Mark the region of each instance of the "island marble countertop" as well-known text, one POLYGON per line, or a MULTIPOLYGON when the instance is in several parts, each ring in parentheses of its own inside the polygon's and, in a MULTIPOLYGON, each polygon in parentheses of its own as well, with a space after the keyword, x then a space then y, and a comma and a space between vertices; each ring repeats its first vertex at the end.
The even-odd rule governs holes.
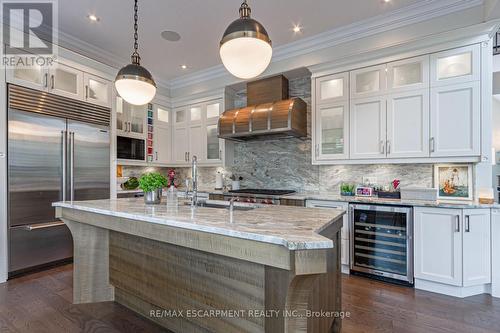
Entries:
POLYGON ((162 224, 168 226, 211 233, 281 245, 292 250, 333 248, 333 241, 319 234, 319 233, 338 220, 345 214, 345 210, 328 210, 313 208, 278 206, 266 206, 244 211, 233 210, 233 221, 230 220, 230 214, 229 209, 201 207, 192 208, 183 203, 187 202, 181 199, 177 208, 169 208, 164 201, 158 205, 145 205, 143 198, 125 198, 116 199, 66 202, 54 202, 53 206, 130 219, 144 222, 162 224))

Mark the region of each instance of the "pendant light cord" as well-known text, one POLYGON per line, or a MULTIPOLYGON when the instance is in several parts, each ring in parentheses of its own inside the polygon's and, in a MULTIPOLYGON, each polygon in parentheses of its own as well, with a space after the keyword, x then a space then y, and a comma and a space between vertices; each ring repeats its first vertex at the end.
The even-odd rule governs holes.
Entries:
POLYGON ((140 57, 138 51, 138 0, 135 0, 134 7, 134 52, 133 52, 131 57, 132 59, 132 63, 138 65, 140 64, 140 57))

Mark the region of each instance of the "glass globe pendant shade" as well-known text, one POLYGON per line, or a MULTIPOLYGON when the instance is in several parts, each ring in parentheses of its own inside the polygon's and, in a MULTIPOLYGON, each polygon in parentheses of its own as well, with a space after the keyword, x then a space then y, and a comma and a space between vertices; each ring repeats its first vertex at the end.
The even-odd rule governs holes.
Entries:
POLYGON ((227 70, 236 77, 243 79, 251 79, 261 74, 268 66, 272 57, 272 45, 268 34, 264 27, 257 21, 250 17, 251 10, 245 0, 239 9, 240 17, 229 25, 224 33, 220 43, 220 56, 223 63, 227 70))
POLYGON ((137 64, 132 63, 122 68, 118 73, 115 80, 115 86, 118 93, 124 100, 130 104, 137 105, 143 105, 149 103, 154 97, 156 93, 156 85, 152 76, 145 68, 137 64))
POLYGON ((225 42, 220 48, 220 56, 224 65, 229 72, 235 76, 242 79, 249 79, 259 76, 268 66, 272 57, 272 48, 270 44, 262 40, 251 37, 241 37, 225 42))

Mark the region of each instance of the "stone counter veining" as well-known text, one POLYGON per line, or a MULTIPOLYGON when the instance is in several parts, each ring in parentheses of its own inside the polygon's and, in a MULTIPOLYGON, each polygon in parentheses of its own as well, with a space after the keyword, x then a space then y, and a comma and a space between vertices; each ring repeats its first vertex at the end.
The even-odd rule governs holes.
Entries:
POLYGON ((165 201, 159 205, 146 205, 141 197, 118 199, 66 202, 56 202, 52 206, 67 208, 104 215, 125 218, 149 223, 162 224, 168 226, 187 229, 268 243, 282 245, 291 250, 333 248, 333 241, 319 234, 346 212, 342 210, 326 210, 312 208, 273 206, 261 207, 246 211, 233 210, 233 223, 231 223, 228 209, 197 207, 193 209, 180 201, 177 209, 167 208, 165 201))

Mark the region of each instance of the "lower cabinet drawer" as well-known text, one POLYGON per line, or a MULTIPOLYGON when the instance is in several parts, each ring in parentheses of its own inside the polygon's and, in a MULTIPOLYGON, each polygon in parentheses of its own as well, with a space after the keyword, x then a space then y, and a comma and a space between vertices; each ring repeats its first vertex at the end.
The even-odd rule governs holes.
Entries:
POLYGON ((53 262, 73 257, 73 241, 72 236, 67 226, 63 224, 53 223, 51 224, 43 224, 28 226, 21 226, 10 228, 9 237, 9 271, 10 273, 53 262))

